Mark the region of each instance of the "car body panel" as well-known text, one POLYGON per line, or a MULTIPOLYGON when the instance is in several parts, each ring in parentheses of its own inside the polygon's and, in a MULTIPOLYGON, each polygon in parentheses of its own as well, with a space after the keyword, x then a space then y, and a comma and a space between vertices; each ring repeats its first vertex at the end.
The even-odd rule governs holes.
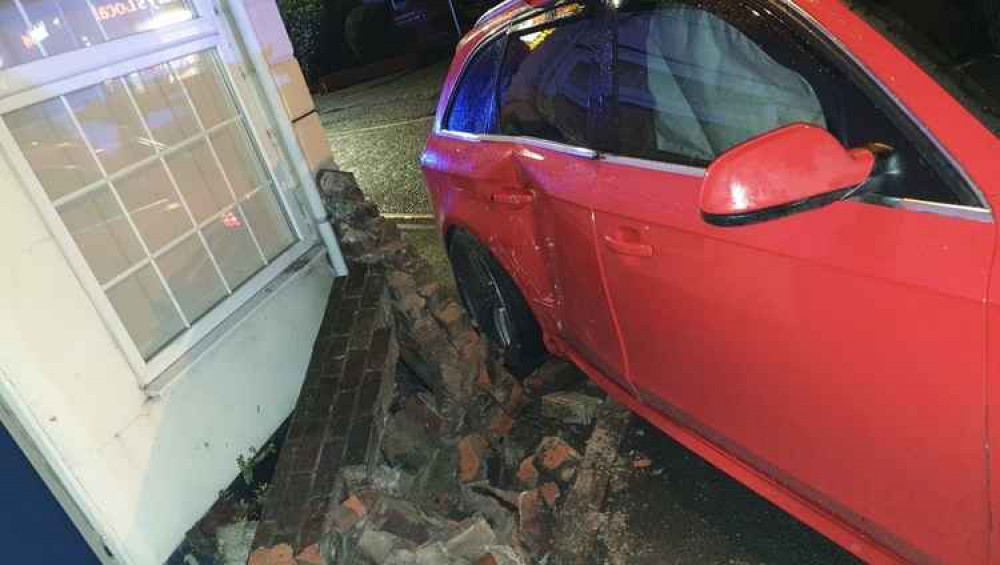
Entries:
MULTIPOLYGON (((423 164, 441 230, 464 227, 486 243, 519 285, 541 325, 549 350, 572 360, 618 400, 721 469, 868 562, 999 563, 1000 536, 991 514, 1000 507, 1000 481, 993 480, 988 449, 1000 428, 986 410, 1000 404, 995 383, 1000 366, 1000 282, 995 274, 996 226, 989 211, 898 201, 901 210, 854 200, 757 226, 718 229, 701 221, 698 204, 703 170, 606 156, 580 169, 579 156, 534 143, 442 132, 441 120, 468 55, 488 36, 502 32, 511 19, 533 9, 525 5, 496 16, 461 42, 445 86, 423 164), (504 176, 537 196, 532 204, 510 211, 469 190, 452 190, 451 170, 474 176, 495 166, 504 160, 504 176), (590 166, 598 180, 589 186, 561 175, 590 166), (458 166, 471 146, 479 146, 477 160, 458 166)), ((930 76, 838 0, 772 3, 810 21, 883 87, 943 151, 990 208, 1000 203, 1000 141, 930 76)))
POLYGON ((630 375, 644 400, 748 461, 780 483, 817 502, 913 561, 984 562, 988 522, 986 463, 983 447, 983 302, 993 249, 993 225, 848 201, 780 220, 739 228, 716 228, 701 220, 698 203, 702 178, 604 161, 596 217, 598 240, 627 228, 655 250, 653 256, 637 258, 602 249, 604 270, 630 363, 630 375), (962 516, 962 520, 941 520, 941 515, 962 516))

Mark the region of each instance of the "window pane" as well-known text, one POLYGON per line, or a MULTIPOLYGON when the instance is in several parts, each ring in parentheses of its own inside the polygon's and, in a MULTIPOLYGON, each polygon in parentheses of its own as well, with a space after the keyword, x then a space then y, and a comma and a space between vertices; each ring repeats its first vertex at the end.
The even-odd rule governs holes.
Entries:
POLYGON ((137 33, 150 31, 194 19, 195 15, 191 4, 185 0, 66 0, 0 0, 0 68, 9 68, 47 56, 57 55, 137 33))
POLYGON ((469 64, 454 95, 446 126, 448 130, 472 133, 487 133, 492 130, 495 113, 495 94, 496 76, 502 54, 503 40, 494 40, 491 44, 480 50, 469 64))
POLYGON ((180 332, 184 330, 184 324, 158 277, 150 266, 145 266, 109 290, 107 295, 140 352, 145 358, 149 358, 180 332))
POLYGON ((240 203, 260 246, 269 261, 286 249, 295 241, 295 237, 281 211, 275 196, 269 187, 260 190, 246 200, 240 203))
POLYGON ((175 78, 168 65, 162 64, 128 75, 126 80, 140 110, 144 121, 156 140, 164 145, 175 145, 197 134, 199 130, 193 111, 185 96, 182 86, 175 78))
POLYGON ((599 75, 596 44, 604 36, 598 32, 600 24, 594 20, 584 19, 514 36, 509 39, 500 80, 500 129, 503 134, 535 137, 580 146, 588 146, 587 126, 589 121, 591 91, 599 75))
POLYGON ((114 79, 101 84, 69 94, 66 98, 80 123, 86 137, 97 154, 106 171, 110 174, 153 154, 155 142, 149 139, 120 79, 114 79))
POLYGON ((20 0, 40 44, 48 57, 77 49, 89 47, 104 41, 101 29, 90 8, 85 1, 71 0, 20 0))
POLYGON ((162 164, 158 160, 131 173, 113 183, 149 250, 154 253, 193 228, 192 224, 162 164))
POLYGON ((101 176, 98 166, 61 100, 53 99, 24 108, 5 116, 5 121, 23 153, 50 198, 55 200, 99 180, 101 176))
POLYGON ((248 135, 241 123, 234 123, 213 134, 210 139, 234 191, 239 198, 266 184, 267 180, 256 152, 251 147, 248 135))
MULTIPOLYGON (((37 43, 32 37, 31 30, 24 20, 16 4, 11 0, 0 0, 0 69, 14 66, 41 58, 42 55, 37 43)), ((35 37, 41 36, 42 31, 35 31, 35 37)))
POLYGON ((223 81, 224 76, 215 57, 202 53, 187 56, 171 62, 171 67, 182 82, 193 102, 204 127, 209 128, 237 115, 235 104, 223 81))
POLYGON ((218 262, 221 270, 229 286, 234 289, 263 267, 264 263, 260 256, 247 228, 247 221, 238 209, 234 208, 223 214, 203 229, 203 233, 206 239, 210 250, 218 262))
POLYGON ((61 217, 99 281, 105 283, 146 257, 136 235, 128 223, 123 211, 106 186, 92 191, 61 206, 58 210, 61 217))
POLYGON ((209 256, 197 235, 192 235, 160 256, 156 261, 171 290, 188 320, 192 322, 201 316, 226 295, 225 289, 209 256))
POLYGON ((221 171, 206 142, 202 141, 192 145, 190 147, 172 154, 166 158, 167 164, 194 216, 199 223, 206 220, 228 206, 233 205, 233 199, 221 171))

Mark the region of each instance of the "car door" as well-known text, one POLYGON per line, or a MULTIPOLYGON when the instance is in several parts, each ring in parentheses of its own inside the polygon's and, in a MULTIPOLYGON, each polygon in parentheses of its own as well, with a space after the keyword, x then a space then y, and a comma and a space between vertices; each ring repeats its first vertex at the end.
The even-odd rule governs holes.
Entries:
POLYGON ((906 118, 848 66, 805 39, 802 26, 763 4, 714 1, 626 0, 618 12, 616 28, 617 154, 601 160, 595 206, 596 228, 607 283, 629 361, 630 376, 643 401, 800 496, 912 561, 985 562, 988 524, 984 439, 984 302, 994 242, 993 218, 945 158, 906 118), (747 139, 797 121, 825 127, 851 147, 880 142, 894 147, 893 166, 874 180, 876 195, 757 225, 734 228, 710 227, 699 215, 699 192, 707 166, 721 153, 747 139))
POLYGON ((558 305, 558 332, 574 351, 631 392, 624 370, 624 356, 602 280, 594 239, 592 209, 598 169, 597 154, 592 148, 593 128, 610 87, 609 65, 600 62, 610 60, 610 45, 603 16, 580 3, 567 3, 512 24, 498 86, 500 136, 517 142, 518 150, 515 158, 522 188, 530 193, 536 226, 543 237, 538 253, 546 258, 558 305))

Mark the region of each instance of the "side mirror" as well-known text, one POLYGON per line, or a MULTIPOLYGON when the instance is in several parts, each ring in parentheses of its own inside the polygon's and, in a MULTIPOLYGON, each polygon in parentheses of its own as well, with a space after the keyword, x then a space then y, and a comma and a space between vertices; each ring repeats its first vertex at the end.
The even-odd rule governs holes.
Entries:
POLYGON ((770 220, 831 204, 851 195, 872 175, 876 165, 876 155, 869 149, 846 150, 835 137, 824 129, 805 124, 793 124, 752 139, 723 153, 709 168, 701 190, 701 211, 704 221, 717 226, 741 226, 770 220))

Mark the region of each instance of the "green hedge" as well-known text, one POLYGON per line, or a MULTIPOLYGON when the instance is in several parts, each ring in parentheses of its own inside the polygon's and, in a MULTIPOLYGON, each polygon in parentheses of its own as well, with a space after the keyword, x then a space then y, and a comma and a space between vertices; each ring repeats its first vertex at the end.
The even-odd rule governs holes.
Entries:
POLYGON ((326 11, 323 0, 278 0, 278 6, 296 55, 307 81, 315 80, 322 72, 323 44, 322 29, 326 11))

